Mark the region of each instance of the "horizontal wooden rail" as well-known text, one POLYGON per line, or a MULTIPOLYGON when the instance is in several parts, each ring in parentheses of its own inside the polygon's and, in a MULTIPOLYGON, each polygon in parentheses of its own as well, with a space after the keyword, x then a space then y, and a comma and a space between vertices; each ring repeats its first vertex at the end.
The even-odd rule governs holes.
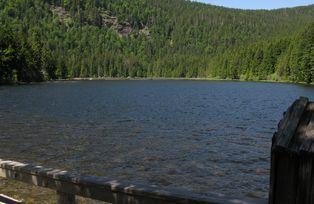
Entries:
MULTIPOLYGON (((151 204, 158 203, 180 203, 184 204, 209 203, 224 203, 228 204, 237 203, 245 204, 256 203, 256 200, 246 200, 230 199, 213 193, 211 198, 197 196, 190 192, 175 191, 157 189, 152 187, 137 185, 127 185, 117 181, 103 177, 85 176, 72 173, 66 171, 58 170, 11 161, 5 161, 0 159, 0 177, 16 180, 42 187, 50 188, 57 191, 57 203, 75 203, 75 195, 111 203, 137 203, 135 204, 147 203, 151 204)), ((266 203, 266 201, 259 200, 258 203, 266 203)))
POLYGON ((0 195, 0 203, 3 204, 1 203, 10 204, 21 204, 24 202, 17 200, 16 200, 5 195, 1 194, 0 195))

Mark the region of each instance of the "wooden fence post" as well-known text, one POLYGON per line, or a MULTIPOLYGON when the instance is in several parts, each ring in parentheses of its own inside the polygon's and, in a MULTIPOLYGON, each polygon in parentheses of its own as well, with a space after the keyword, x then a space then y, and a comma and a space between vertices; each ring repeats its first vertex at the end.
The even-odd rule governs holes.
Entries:
POLYGON ((285 112, 283 117, 278 126, 278 130, 273 136, 271 152, 271 167, 269 199, 269 204, 314 204, 314 103, 305 98, 297 99, 292 106, 285 112))
POLYGON ((75 195, 66 193, 59 191, 57 191, 57 204, 75 204, 75 195))

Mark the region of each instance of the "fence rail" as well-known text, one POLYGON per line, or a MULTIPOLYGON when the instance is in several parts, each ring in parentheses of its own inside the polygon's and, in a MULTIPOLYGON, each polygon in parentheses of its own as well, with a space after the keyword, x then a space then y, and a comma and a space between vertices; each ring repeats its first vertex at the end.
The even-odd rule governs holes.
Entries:
POLYGON ((39 166, 12 161, 5 161, 0 159, 0 177, 21 181, 30 184, 55 190, 57 193, 57 203, 62 204, 70 204, 75 203, 75 197, 76 195, 110 203, 117 203, 140 204, 145 203, 149 204, 162 203, 168 204, 172 203, 187 204, 196 204, 200 203, 205 204, 218 204, 222 203, 231 204, 239 203, 242 204, 265 203, 260 200, 245 199, 241 200, 237 199, 231 199, 214 193, 210 198, 204 198, 197 196, 190 192, 176 191, 178 192, 163 190, 147 186, 135 185, 127 185, 115 180, 109 179, 104 177, 86 176, 76 174, 65 171, 47 168, 39 166))

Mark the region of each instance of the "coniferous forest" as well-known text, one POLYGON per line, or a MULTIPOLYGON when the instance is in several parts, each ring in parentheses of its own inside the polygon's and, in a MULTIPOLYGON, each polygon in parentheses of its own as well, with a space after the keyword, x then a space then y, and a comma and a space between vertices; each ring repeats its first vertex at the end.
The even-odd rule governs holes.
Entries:
POLYGON ((182 0, 8 0, 0 0, 0 84, 16 82, 26 82, 84 77, 157 77, 206 78, 253 80, 268 80, 301 82, 310 83, 314 82, 314 5, 287 9, 269 10, 249 10, 231 9, 182 0))

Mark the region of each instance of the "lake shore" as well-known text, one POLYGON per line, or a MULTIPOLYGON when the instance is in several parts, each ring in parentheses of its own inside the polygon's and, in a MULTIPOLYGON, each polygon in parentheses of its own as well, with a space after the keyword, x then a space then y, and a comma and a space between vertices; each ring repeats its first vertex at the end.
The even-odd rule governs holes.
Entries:
POLYGON ((148 81, 152 80, 159 81, 157 80, 174 81, 216 81, 237 82, 245 82, 264 83, 275 83, 290 84, 301 85, 314 86, 314 83, 308 84, 304 82, 296 82, 285 80, 275 81, 277 80, 252 80, 232 79, 210 78, 193 78, 171 77, 146 77, 142 78, 138 77, 133 78, 129 77, 125 78, 119 77, 83 77, 79 78, 75 77, 75 78, 60 79, 44 81, 42 82, 13 82, 9 84, 0 84, 0 86, 6 86, 4 85, 11 86, 26 85, 30 85, 48 83, 53 83, 67 81, 123 81, 127 80, 134 81, 148 81))
POLYGON ((314 83, 308 84, 304 82, 296 82, 285 80, 275 81, 277 80, 252 80, 232 79, 210 78, 193 78, 173 77, 147 77, 143 78, 137 77, 133 78, 129 77, 128 78, 114 77, 102 77, 98 78, 94 77, 88 77, 84 78, 77 78, 59 79, 54 81, 115 81, 132 80, 137 81, 144 80, 142 81, 151 80, 167 80, 171 81, 172 80, 177 81, 175 80, 190 81, 224 81, 241 82, 245 82, 264 83, 278 83, 291 84, 310 85, 314 85, 314 83))

